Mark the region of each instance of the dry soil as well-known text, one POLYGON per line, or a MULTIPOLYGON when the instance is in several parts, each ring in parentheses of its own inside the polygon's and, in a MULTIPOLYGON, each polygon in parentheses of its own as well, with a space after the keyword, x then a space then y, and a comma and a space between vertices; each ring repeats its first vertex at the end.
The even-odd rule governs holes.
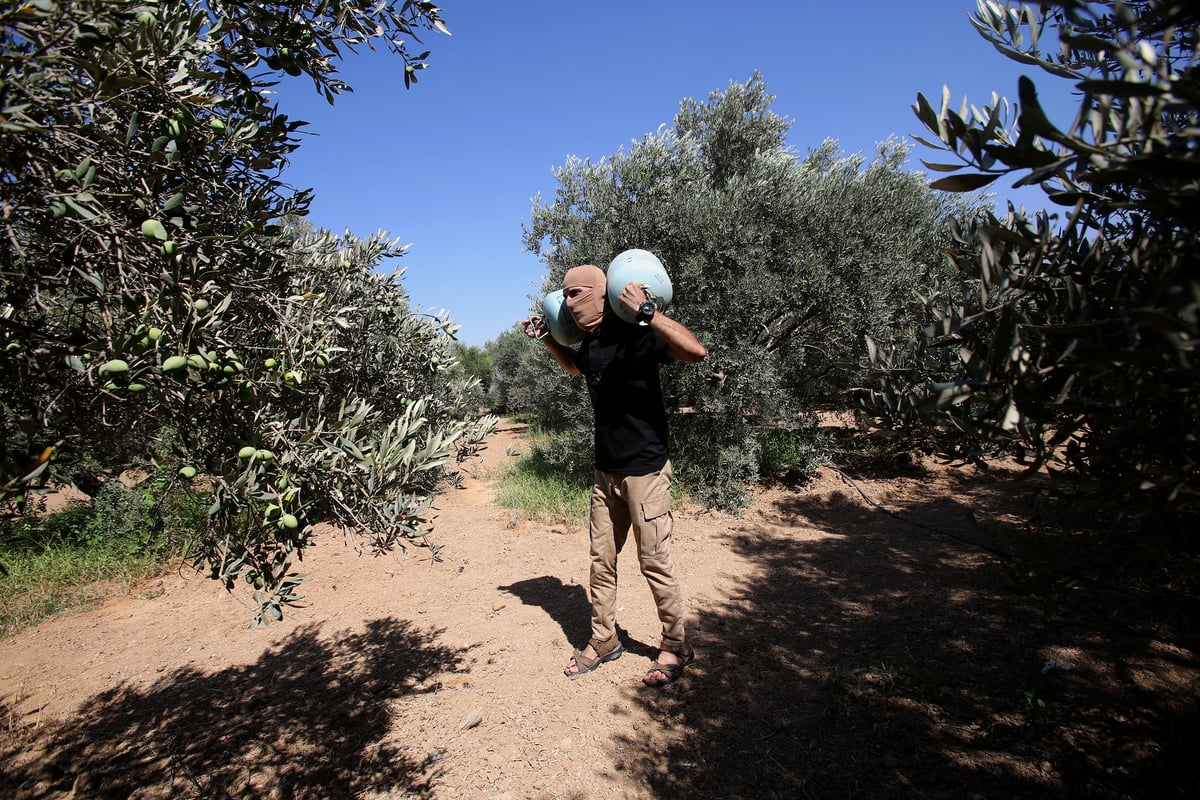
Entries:
POLYGON ((444 559, 434 564, 425 549, 372 557, 334 530, 323 529, 304 561, 306 605, 270 628, 247 629, 251 611, 209 579, 184 570, 155 580, 93 611, 53 620, 0 642, 0 796, 15 798, 119 797, 438 798, 947 798, 1200 796, 1197 656, 1191 624, 1141 589, 1103 579, 1040 585, 1007 557, 1039 534, 1035 483, 1017 481, 1014 467, 981 468, 920 457, 881 474, 848 476, 829 469, 803 485, 765 488, 741 515, 677 509, 676 558, 687 595, 697 660, 678 683, 658 691, 640 687, 660 630, 633 552, 623 555, 619 621, 627 654, 592 674, 570 681, 560 672, 572 649, 588 639, 586 532, 583 519, 563 524, 525 520, 492 504, 493 477, 524 445, 520 426, 505 422, 463 486, 438 498, 436 528, 444 559))

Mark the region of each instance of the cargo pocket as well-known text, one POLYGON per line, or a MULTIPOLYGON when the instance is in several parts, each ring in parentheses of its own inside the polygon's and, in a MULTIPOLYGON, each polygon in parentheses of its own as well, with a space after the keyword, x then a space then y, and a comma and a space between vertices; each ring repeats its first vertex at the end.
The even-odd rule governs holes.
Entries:
POLYGON ((642 502, 641 506, 644 519, 648 521, 653 521, 671 511, 671 498, 669 492, 663 492, 642 502))
POLYGON ((649 554, 657 556, 666 551, 672 531, 671 498, 669 488, 653 495, 641 503, 641 512, 648 528, 654 530, 653 541, 645 543, 649 554))

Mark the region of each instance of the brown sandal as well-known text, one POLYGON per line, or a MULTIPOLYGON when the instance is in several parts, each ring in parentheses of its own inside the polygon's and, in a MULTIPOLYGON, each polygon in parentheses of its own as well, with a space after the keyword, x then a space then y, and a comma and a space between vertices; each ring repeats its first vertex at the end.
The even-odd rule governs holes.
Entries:
POLYGON ((595 670, 604 663, 615 660, 623 654, 624 650, 623 646, 615 634, 606 640, 592 639, 588 642, 598 655, 594 659, 587 656, 580 650, 574 650, 572 660, 577 668, 577 672, 570 672, 568 668, 564 668, 564 674, 571 679, 595 670), (611 642, 611 647, 605 648, 611 642))
POLYGON ((647 677, 656 672, 663 673, 664 679, 650 680, 643 679, 643 683, 646 687, 659 688, 671 684, 681 677, 685 668, 695 661, 695 651, 690 647, 686 653, 675 653, 683 659, 680 663, 668 664, 663 664, 656 660, 652 664, 646 675, 647 677))

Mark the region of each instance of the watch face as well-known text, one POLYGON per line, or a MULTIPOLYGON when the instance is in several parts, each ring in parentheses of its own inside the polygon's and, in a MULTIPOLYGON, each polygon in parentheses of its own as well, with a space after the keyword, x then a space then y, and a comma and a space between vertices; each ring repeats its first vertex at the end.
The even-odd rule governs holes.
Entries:
POLYGON ((637 317, 637 323, 642 326, 646 326, 653 317, 656 311, 656 304, 648 299, 639 306, 637 317))

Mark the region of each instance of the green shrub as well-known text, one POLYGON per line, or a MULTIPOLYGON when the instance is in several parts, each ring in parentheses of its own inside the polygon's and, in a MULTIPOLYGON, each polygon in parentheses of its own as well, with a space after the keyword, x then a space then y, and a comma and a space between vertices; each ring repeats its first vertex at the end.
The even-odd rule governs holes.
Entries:
POLYGON ((25 514, 0 522, 0 636, 5 636, 55 615, 85 608, 109 595, 126 592, 137 582, 160 573, 181 560, 189 543, 207 524, 206 504, 201 493, 159 474, 131 488, 116 480, 105 483, 92 503, 73 502, 57 512, 45 513, 41 508, 28 508, 25 514))
POLYGON ((676 414, 671 418, 672 458, 677 480, 695 501, 709 507, 724 508, 739 508, 748 505, 748 487, 758 481, 758 455, 752 424, 739 414, 676 414))
POLYGON ((759 430, 756 436, 759 448, 759 471, 762 476, 778 478, 807 478, 814 475, 820 463, 827 458, 828 442, 815 427, 804 429, 777 427, 769 427, 759 430))

